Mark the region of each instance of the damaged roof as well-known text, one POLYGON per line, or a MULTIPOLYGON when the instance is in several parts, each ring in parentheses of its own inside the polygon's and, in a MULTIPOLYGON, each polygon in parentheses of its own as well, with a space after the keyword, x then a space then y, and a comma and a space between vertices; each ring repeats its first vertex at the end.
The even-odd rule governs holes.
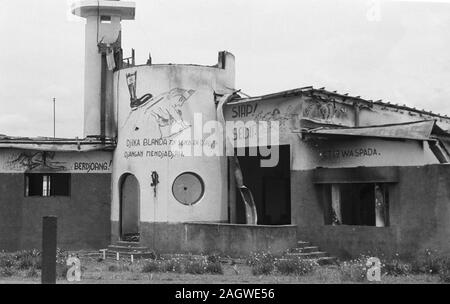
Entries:
POLYGON ((423 109, 421 110, 404 105, 392 104, 389 102, 384 102, 381 100, 374 101, 361 98, 361 96, 351 96, 348 94, 341 94, 334 91, 329 91, 324 88, 317 89, 311 86, 273 93, 256 97, 248 97, 236 98, 228 104, 233 104, 257 101, 262 101, 275 98, 284 98, 296 96, 304 96, 315 97, 322 100, 329 101, 340 101, 344 103, 353 104, 358 103, 369 107, 373 107, 373 105, 380 105, 388 108, 402 110, 412 112, 424 117, 425 118, 432 118, 444 120, 450 123, 450 119, 447 115, 437 114, 423 109))
POLYGON ((88 137, 83 139, 75 138, 74 139, 64 138, 34 137, 35 138, 27 137, 15 137, 3 135, 0 135, 0 149, 5 149, 10 148, 31 150, 46 151, 78 152, 83 152, 103 150, 113 150, 116 146, 116 141, 110 138, 88 137))

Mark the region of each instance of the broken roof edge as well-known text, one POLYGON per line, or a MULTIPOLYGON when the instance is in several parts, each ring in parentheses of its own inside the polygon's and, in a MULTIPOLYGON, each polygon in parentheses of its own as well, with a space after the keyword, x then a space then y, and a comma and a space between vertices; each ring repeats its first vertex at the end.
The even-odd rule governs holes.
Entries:
POLYGON ((405 105, 403 106, 396 104, 392 104, 388 102, 384 102, 381 100, 375 101, 364 99, 359 96, 351 96, 347 94, 340 94, 334 91, 335 92, 327 91, 325 88, 317 89, 312 86, 308 86, 295 89, 287 90, 269 94, 252 97, 248 97, 236 98, 231 101, 226 105, 230 105, 258 101, 262 101, 274 98, 284 98, 298 96, 309 93, 315 94, 314 93, 327 95, 337 97, 346 100, 356 102, 363 103, 370 106, 377 105, 386 106, 384 107, 413 112, 424 115, 435 117, 442 119, 446 119, 450 124, 450 117, 447 115, 437 114, 430 111, 420 110, 405 105))
POLYGON ((111 151, 115 149, 116 145, 115 139, 110 138, 88 137, 83 139, 75 138, 58 138, 38 137, 34 138, 26 137, 13 137, 0 135, 0 149, 21 149, 25 150, 48 151, 75 152, 84 152, 104 150, 105 151, 111 151))
POLYGON ((405 139, 423 141, 435 141, 436 139, 431 135, 435 135, 434 131, 441 131, 441 129, 436 126, 436 120, 431 119, 429 120, 425 120, 413 122, 367 126, 359 127, 319 127, 312 129, 305 129, 295 133, 300 133, 303 135, 325 137, 353 137, 401 139, 405 139))

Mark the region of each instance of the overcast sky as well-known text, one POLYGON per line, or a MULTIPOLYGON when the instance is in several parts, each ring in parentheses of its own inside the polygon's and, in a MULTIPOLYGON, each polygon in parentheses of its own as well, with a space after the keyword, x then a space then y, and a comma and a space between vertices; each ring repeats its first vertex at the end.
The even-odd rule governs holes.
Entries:
MULTIPOLYGON (((137 0, 136 21, 123 21, 123 48, 127 56, 132 48, 136 49, 138 63, 145 63, 149 51, 155 63, 193 63, 211 65, 217 63, 217 51, 228 50, 236 56, 236 87, 253 96, 311 85, 376 100, 381 99, 450 115, 450 3, 411 2, 388 0, 381 1, 379 16, 373 1, 358 0, 149 0, 137 0)), ((57 97, 57 137, 82 136, 84 37, 84 22, 75 18, 69 18, 66 0, 17 0, 1 2, 0 10, 0 134, 27 136, 53 136, 52 97, 57 97)))

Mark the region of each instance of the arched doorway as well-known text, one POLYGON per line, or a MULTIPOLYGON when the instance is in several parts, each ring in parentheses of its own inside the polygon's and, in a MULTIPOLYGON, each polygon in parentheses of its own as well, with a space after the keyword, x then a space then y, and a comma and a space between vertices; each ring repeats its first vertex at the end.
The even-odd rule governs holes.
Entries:
POLYGON ((140 222, 140 188, 139 183, 135 176, 131 174, 126 174, 121 177, 120 184, 120 232, 121 240, 128 241, 139 241, 140 232, 139 228, 140 222))

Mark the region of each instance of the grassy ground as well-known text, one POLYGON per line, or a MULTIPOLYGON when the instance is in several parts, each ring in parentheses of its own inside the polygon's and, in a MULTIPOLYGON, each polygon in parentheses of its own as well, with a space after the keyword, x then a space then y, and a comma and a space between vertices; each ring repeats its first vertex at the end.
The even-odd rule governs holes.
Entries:
MULTIPOLYGON (((301 276, 291 275, 272 274, 268 275, 253 275, 250 267, 244 264, 239 264, 235 266, 228 264, 223 264, 223 274, 207 274, 195 275, 183 273, 143 273, 142 270, 145 261, 136 261, 132 264, 128 261, 99 261, 97 257, 80 257, 83 272, 81 284, 199 284, 233 284, 237 283, 250 284, 304 284, 302 283, 318 284, 365 283, 358 280, 344 279, 336 266, 324 266, 318 267, 312 272, 301 276)), ((382 276, 381 283, 390 284, 418 284, 439 283, 439 277, 435 275, 429 275, 422 274, 418 275, 394 276, 382 276)), ((0 284, 27 284, 40 283, 40 274, 30 277, 27 271, 19 271, 8 277, 0 277, 0 284)), ((58 280, 58 284, 69 284, 62 275, 62 271, 58 280)))

